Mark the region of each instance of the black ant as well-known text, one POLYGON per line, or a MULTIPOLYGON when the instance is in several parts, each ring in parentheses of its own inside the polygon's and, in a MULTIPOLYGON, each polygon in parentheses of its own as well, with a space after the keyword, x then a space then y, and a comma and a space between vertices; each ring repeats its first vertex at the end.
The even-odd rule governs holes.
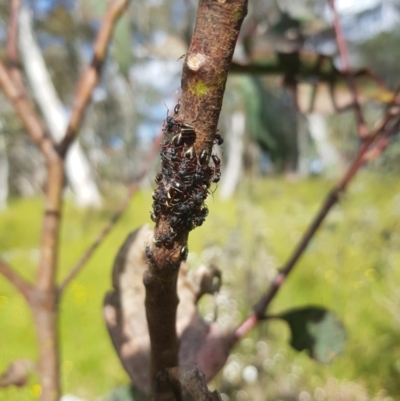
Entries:
POLYGON ((207 149, 203 149, 200 155, 199 160, 200 164, 204 165, 208 164, 210 158, 210 154, 208 150, 207 149))
POLYGON ((180 106, 180 99, 176 105, 175 104, 174 111, 174 115, 177 116, 179 112, 180 106))
POLYGON ((214 139, 214 144, 218 145, 219 146, 223 144, 224 142, 224 140, 221 135, 217 134, 215 134, 214 139))
POLYGON ((176 234, 174 231, 170 230, 168 233, 164 234, 159 237, 155 237, 153 240, 154 243, 156 247, 161 247, 162 243, 163 244, 167 246, 171 246, 172 245, 172 241, 176 238, 176 234))
POLYGON ((174 107, 174 117, 169 116, 169 110, 167 107, 167 116, 165 122, 165 126, 164 131, 167 133, 172 133, 176 135, 172 138, 172 142, 176 145, 180 145, 183 139, 193 139, 195 136, 195 130, 193 126, 189 124, 174 118, 178 115, 180 107, 180 102, 174 107))
POLYGON ((186 244, 184 245, 183 245, 180 251, 180 255, 182 260, 186 260, 187 258, 188 252, 188 248, 186 244))
POLYGON ((149 263, 153 268, 155 266, 155 262, 151 251, 149 246, 147 245, 145 248, 145 253, 149 263))
POLYGON ((215 183, 219 182, 221 174, 220 168, 221 164, 221 161, 218 156, 213 154, 212 157, 211 155, 214 165, 214 175, 212 181, 215 183))

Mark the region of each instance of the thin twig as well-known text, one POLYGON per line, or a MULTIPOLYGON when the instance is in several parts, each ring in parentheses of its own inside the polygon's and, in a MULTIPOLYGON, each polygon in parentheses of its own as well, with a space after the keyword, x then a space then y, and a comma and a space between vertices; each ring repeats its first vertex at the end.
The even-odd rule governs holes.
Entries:
POLYGON ((18 21, 20 6, 20 0, 10 0, 10 16, 7 35, 7 58, 9 71, 10 75, 14 82, 18 87, 21 93, 25 93, 25 89, 23 83, 22 76, 20 70, 19 58, 18 53, 18 21))
POLYGON ((355 113, 357 125, 357 129, 359 137, 364 138, 368 135, 368 129, 362 113, 355 82, 353 73, 351 72, 350 67, 348 52, 346 43, 340 23, 338 14, 335 7, 335 0, 328 0, 333 13, 334 21, 334 28, 336 41, 342 63, 342 71, 345 75, 350 89, 352 93, 355 113))
MULTIPOLYGON (((388 135, 392 135, 397 132, 400 125, 400 109, 395 106, 390 108, 372 133, 362 143, 355 159, 343 177, 328 195, 312 222, 304 234, 287 262, 277 275, 271 284, 269 289, 261 298, 254 308, 254 313, 245 319, 235 330, 235 341, 239 340, 258 324, 259 321, 264 320, 266 309, 274 298, 286 280, 287 277, 307 248, 310 241, 331 209, 338 201, 350 182, 362 165, 364 165, 368 160, 366 156, 371 147, 378 143, 380 138, 384 138, 388 135)), ((385 148, 381 145, 381 152, 385 148)))
POLYGON ((119 220, 129 205, 132 198, 139 187, 140 182, 147 174, 154 158, 158 150, 162 134, 154 139, 152 146, 146 157, 141 171, 130 186, 126 198, 121 203, 111 218, 106 224, 93 242, 85 252, 81 256, 68 274, 60 284, 58 288, 58 293, 61 295, 69 284, 83 268, 99 246, 105 239, 115 225, 119 220))
POLYGON ((91 99, 93 89, 95 88, 99 80, 101 69, 104 63, 107 49, 116 22, 128 4, 129 0, 113 0, 110 4, 105 15, 102 25, 96 39, 94 46, 94 50, 91 64, 83 74, 78 84, 71 114, 65 136, 58 148, 61 155, 65 155, 71 143, 75 140, 78 130, 83 118, 84 114, 91 99))
POLYGON ((31 298, 32 285, 25 280, 4 261, 0 259, 0 274, 4 276, 24 297, 29 304, 31 301, 30 296, 31 298))
POLYGON ((10 14, 8 27, 7 40, 7 52, 8 62, 11 67, 17 65, 18 61, 17 39, 18 31, 18 16, 20 5, 20 0, 10 0, 10 14))
POLYGON ((382 154, 390 143, 390 138, 397 134, 399 131, 400 124, 400 120, 393 125, 393 127, 387 130, 373 145, 364 155, 363 158, 364 162, 370 161, 375 159, 382 155, 382 154))
POLYGON ((25 94, 21 92, 11 78, 4 64, 0 62, 0 87, 13 105, 25 128, 29 135, 48 161, 57 157, 57 152, 55 151, 53 141, 46 131, 42 122, 36 113, 32 104, 25 94))

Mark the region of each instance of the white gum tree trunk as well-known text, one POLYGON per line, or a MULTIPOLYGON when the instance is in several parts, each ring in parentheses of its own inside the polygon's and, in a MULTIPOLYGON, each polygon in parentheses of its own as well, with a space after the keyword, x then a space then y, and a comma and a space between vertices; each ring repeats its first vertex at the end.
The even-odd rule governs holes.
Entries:
POLYGON ((339 153, 332 143, 330 142, 327 124, 326 123, 326 119, 324 115, 316 113, 312 113, 307 115, 309 126, 309 131, 312 138, 315 144, 318 153, 322 161, 324 169, 330 174, 340 169, 341 164, 341 158, 339 153))
MULTIPOLYGON (((32 26, 32 17, 30 11, 26 8, 22 6, 19 21, 19 46, 21 58, 33 93, 41 110, 51 135, 55 141, 59 141, 63 138, 68 124, 68 117, 64 106, 61 102, 57 94, 47 69, 42 55, 34 34, 32 26)), ((74 194, 76 202, 79 206, 99 207, 101 204, 101 197, 93 176, 90 165, 79 143, 76 140, 69 149, 66 159, 66 173, 69 184, 74 194)))
POLYGON ((229 199, 233 194, 238 184, 243 167, 244 138, 245 132, 245 116, 243 111, 236 111, 232 113, 231 121, 231 125, 229 139, 227 146, 228 150, 228 160, 224 172, 224 176, 220 190, 220 198, 223 200, 229 199))

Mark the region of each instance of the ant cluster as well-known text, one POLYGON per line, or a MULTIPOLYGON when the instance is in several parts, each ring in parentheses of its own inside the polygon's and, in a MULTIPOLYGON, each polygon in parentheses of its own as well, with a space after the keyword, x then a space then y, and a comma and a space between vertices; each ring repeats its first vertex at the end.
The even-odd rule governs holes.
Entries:
MULTIPOLYGON (((179 111, 179 102, 174 109, 174 117, 168 115, 164 123, 163 133, 168 137, 161 146, 161 170, 156 176, 155 180, 158 186, 153 193, 153 211, 150 218, 157 224, 162 216, 169 221, 169 231, 153 239, 156 247, 171 247, 179 231, 190 231, 203 224, 208 214, 208 209, 204 202, 210 191, 211 182, 217 183, 220 179, 221 172, 220 170, 221 162, 217 154, 210 154, 209 150, 205 149, 198 155, 196 155, 193 145, 197 135, 193 126, 177 118, 179 111)), ((220 145, 224 142, 222 137, 216 133, 213 144, 220 145)), ((187 253, 187 247, 183 246, 181 252, 182 259, 186 259, 187 253)))

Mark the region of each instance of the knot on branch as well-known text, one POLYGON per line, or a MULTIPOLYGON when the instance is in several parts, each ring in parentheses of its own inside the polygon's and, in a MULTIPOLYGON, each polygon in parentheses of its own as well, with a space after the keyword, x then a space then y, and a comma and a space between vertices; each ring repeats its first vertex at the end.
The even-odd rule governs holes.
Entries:
MULTIPOLYGON (((198 71, 204 64, 206 60, 205 54, 197 53, 195 54, 189 54, 187 60, 187 65, 191 71, 198 71)), ((225 2, 225 0, 222 1, 220 0, 217 2, 225 2)))

